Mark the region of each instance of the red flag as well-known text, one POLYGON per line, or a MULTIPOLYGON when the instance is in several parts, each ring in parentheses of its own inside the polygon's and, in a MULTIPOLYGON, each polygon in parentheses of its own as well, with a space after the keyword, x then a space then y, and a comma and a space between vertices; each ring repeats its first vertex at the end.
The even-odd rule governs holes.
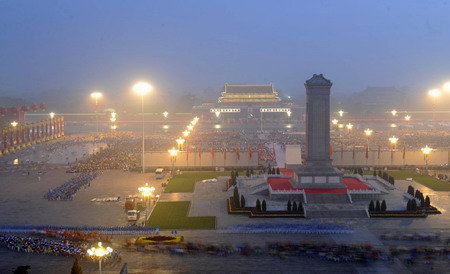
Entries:
POLYGON ((355 159, 355 146, 353 146, 353 159, 355 159))
POLYGON ((189 146, 187 146, 186 149, 186 160, 189 160, 189 146))
POLYGON ((236 145, 236 155, 238 160, 240 160, 240 153, 238 145, 236 145))
POLYGON ((380 159, 381 149, 380 145, 379 147, 378 145, 378 159, 380 159))
POLYGON ((404 145, 403 154, 403 159, 405 159, 406 153, 406 145, 404 145))
POLYGON ((276 153, 274 145, 274 142, 273 145, 273 154, 275 160, 276 158, 276 153))
POLYGON ((330 143, 329 151, 329 155, 332 156, 333 154, 333 149, 331 144, 330 143))
POLYGON ((369 157, 369 149, 367 145, 366 147, 366 151, 365 158, 368 159, 369 157))
POLYGON ((249 158, 251 159, 252 157, 252 151, 250 145, 248 147, 249 158))
POLYGON ((214 154, 215 150, 214 152, 214 147, 212 147, 211 150, 212 160, 214 160, 214 154))
POLYGON ((199 159, 201 159, 202 148, 200 147, 199 146, 198 155, 199 155, 199 159))
POLYGON ((226 160, 226 149, 224 146, 223 150, 224 160, 226 160))

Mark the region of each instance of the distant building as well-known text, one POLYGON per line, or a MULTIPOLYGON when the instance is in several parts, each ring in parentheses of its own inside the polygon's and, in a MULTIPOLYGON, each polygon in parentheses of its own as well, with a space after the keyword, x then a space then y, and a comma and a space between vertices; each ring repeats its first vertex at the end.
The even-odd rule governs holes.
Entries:
POLYGON ((202 116, 204 122, 205 121, 231 123, 243 123, 256 124, 260 123, 262 118, 264 122, 295 121, 301 118, 301 107, 289 99, 285 99, 281 98, 274 88, 273 84, 261 85, 235 85, 225 84, 220 96, 216 102, 206 102, 199 106, 194 107, 193 112, 197 115, 202 116))

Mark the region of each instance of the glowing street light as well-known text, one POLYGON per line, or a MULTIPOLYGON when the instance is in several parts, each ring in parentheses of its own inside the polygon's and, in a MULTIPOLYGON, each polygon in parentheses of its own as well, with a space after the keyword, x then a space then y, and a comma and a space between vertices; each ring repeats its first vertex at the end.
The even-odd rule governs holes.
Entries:
POLYGON ((166 118, 167 118, 169 113, 166 111, 162 113, 165 119, 166 118))
POLYGON ((115 117, 111 117, 110 120, 111 122, 115 122, 116 120, 116 118, 115 117))
POLYGON ((192 131, 194 127, 194 126, 190 124, 187 126, 187 130, 192 131))
POLYGON ((174 172, 174 165, 176 161, 176 157, 178 152, 180 151, 178 150, 173 147, 172 149, 168 150, 169 153, 171 157, 172 169, 172 175, 174 172))
POLYGON ((97 91, 90 93, 91 99, 92 97, 95 101, 95 109, 96 125, 96 132, 98 135, 98 100, 103 97, 102 93, 98 91, 97 91))
POLYGON ((397 143, 399 139, 397 137, 393 136, 389 138, 389 140, 391 144, 393 149, 395 149, 397 143))
POLYGON ((151 187, 148 186, 148 183, 145 183, 145 186, 139 187, 138 190, 140 191, 142 196, 144 197, 144 201, 146 202, 146 208, 145 223, 147 222, 148 216, 149 198, 153 193, 155 190, 155 188, 153 186, 151 187))
POLYGON ((338 124, 338 128, 341 129, 345 128, 344 127, 344 124, 338 124))
POLYGON ((218 119, 220 115, 220 112, 218 111, 216 111, 215 114, 218 119))
POLYGON ((184 137, 188 137, 190 133, 190 131, 186 130, 182 132, 182 133, 184 137))
POLYGON ((198 121, 199 120, 194 118, 191 122, 191 124, 195 126, 198 122, 198 121))
POLYGON ((140 83, 136 83, 133 87, 134 92, 140 95, 141 97, 141 103, 142 123, 142 173, 146 172, 145 171, 144 158, 145 142, 144 137, 145 133, 144 124, 144 96, 149 93, 153 89, 151 85, 149 83, 143 82, 138 82, 140 83))
POLYGON ((370 136, 373 132, 374 131, 368 128, 365 130, 364 129, 364 134, 365 132, 366 136, 370 136))
POLYGON ((52 112, 50 113, 49 114, 51 119, 53 119, 55 115, 55 114, 56 113, 52 112))
POLYGON ((350 133, 353 127, 353 124, 349 123, 346 125, 346 126, 348 130, 348 133, 350 133))
POLYGON ((116 130, 117 128, 117 126, 116 125, 112 125, 111 128, 112 130, 116 130))
POLYGON ((448 82, 444 84, 442 88, 445 92, 450 92, 450 82, 448 82))
POLYGON ((101 264, 102 258, 112 253, 113 249, 110 247, 103 247, 101 242, 99 242, 98 245, 98 247, 92 247, 92 248, 87 250, 88 255, 95 259, 98 259, 99 261, 99 272, 102 273, 101 264))
POLYGON ((407 115, 404 117, 406 121, 409 121, 411 118, 411 116, 407 115))
POLYGON ((291 111, 288 111, 286 112, 288 117, 290 117, 292 113, 291 111))
POLYGON ((14 121, 12 123, 11 121, 11 126, 16 127, 18 124, 18 122, 14 121))
POLYGON ((428 170, 428 159, 429 155, 432 151, 433 149, 429 147, 428 146, 427 144, 424 148, 421 148, 422 153, 424 154, 424 158, 426 165, 426 170, 428 170))
POLYGON ((341 117, 343 117, 344 111, 343 110, 339 110, 338 113, 340 116, 341 117))
POLYGON ((339 120, 335 119, 334 119, 331 121, 334 126, 336 126, 338 124, 339 120))
POLYGON ((176 141, 178 145, 178 149, 180 149, 181 151, 182 146, 185 142, 186 140, 181 137, 180 136, 177 140, 176 138, 176 141))
POLYGON ((196 124, 198 122, 200 118, 196 116, 196 117, 193 118, 194 121, 196 121, 196 124))
POLYGON ((396 110, 392 110, 391 113, 393 117, 395 117, 397 113, 397 111, 396 110))

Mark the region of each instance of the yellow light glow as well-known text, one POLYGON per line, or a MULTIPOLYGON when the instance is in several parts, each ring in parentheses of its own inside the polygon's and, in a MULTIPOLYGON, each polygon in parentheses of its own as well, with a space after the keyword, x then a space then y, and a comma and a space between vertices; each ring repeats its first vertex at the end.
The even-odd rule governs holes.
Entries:
POLYGON ((399 139, 397 137, 393 136, 389 138, 389 140, 391 143, 391 144, 395 145, 398 141, 399 139))
POLYGON ((411 118, 411 116, 407 115, 404 117, 406 121, 409 121, 411 118))
POLYGON ((145 186, 140 187, 137 189, 141 192, 142 196, 147 197, 152 196, 152 194, 155 189, 154 187, 150 187, 149 188, 148 183, 146 183, 145 186))
POLYGON ((117 126, 116 125, 112 125, 111 128, 112 130, 116 130, 117 128, 117 126))
POLYGON ((167 118, 169 113, 166 111, 164 112, 163 113, 164 118, 167 118))
POLYGON ((364 134, 365 132, 366 136, 370 136, 372 133, 374 131, 368 128, 365 130, 364 129, 364 134))
POLYGON ((195 118, 194 116, 194 120, 197 122, 198 122, 200 118, 196 116, 195 118))
POLYGON ((190 131, 192 131, 194 127, 194 126, 190 124, 190 125, 187 126, 187 129, 190 131))
POLYGON ((14 127, 15 127, 19 124, 15 121, 14 121, 10 123, 12 124, 11 125, 14 127))
POLYGON ((91 97, 97 100, 98 99, 102 98, 102 96, 103 96, 101 92, 97 91, 96 92, 92 92, 90 95, 91 97))
POLYGON ((111 118, 116 118, 117 114, 116 112, 111 112, 111 118))
POLYGON ((391 113, 394 117, 396 116, 397 112, 396 110, 392 110, 391 113))
POLYGON ((163 129, 169 129, 169 125, 163 125, 163 129))
POLYGON ((49 114, 51 119, 53 119, 55 115, 55 114, 56 113, 52 112, 50 113, 49 114))
POLYGON ((153 88, 152 87, 149 83, 145 82, 138 82, 140 83, 136 83, 133 87, 134 92, 135 92, 140 95, 143 96, 150 92, 153 88))
POLYGON ((344 128, 344 124, 339 124, 338 127, 339 128, 341 129, 344 128))
POLYGON ((216 129, 220 129, 221 127, 221 125, 217 124, 213 127, 216 129))
POLYGON ((353 124, 349 123, 346 125, 346 126, 348 130, 351 130, 353 128, 353 124))
POLYGON ((290 128, 289 129, 293 127, 291 126, 293 125, 290 124, 286 125, 286 128, 290 128))
POLYGON ((93 247, 87 250, 89 256, 90 255, 92 257, 97 257, 100 259, 105 256, 110 254, 113 250, 112 248, 108 247, 105 248, 103 247, 101 242, 99 242, 98 245, 98 247, 93 247))
POLYGON ((390 124, 391 129, 392 128, 396 128, 398 126, 395 124, 390 124))
POLYGON ((178 155, 176 154, 180 151, 178 150, 173 147, 172 149, 171 149, 167 151, 171 154, 169 155, 174 157, 178 155))
POLYGON ((177 144, 179 145, 183 145, 185 143, 185 139, 184 139, 180 137, 177 139, 176 140, 177 144))
POLYGON ((290 117, 292 113, 291 111, 287 111, 286 114, 287 112, 288 117, 290 117))
POLYGON ((438 89, 431 89, 433 90, 429 90, 428 93, 431 97, 436 98, 440 96, 441 95, 441 91, 438 89))
POLYGON ((218 111, 216 111, 215 114, 218 119, 220 115, 220 112, 218 111))
POLYGON ((443 90, 446 92, 450 92, 450 82, 448 82, 443 85, 443 90))
POLYGON ((343 117, 344 112, 345 111, 342 110, 338 111, 338 112, 341 118, 342 117, 343 117))
POLYGON ((424 155, 427 155, 431 153, 433 149, 429 147, 428 146, 427 144, 426 147, 422 148, 421 147, 421 151, 422 151, 424 155))
POLYGON ((110 120, 111 122, 115 122, 116 120, 116 118, 115 117, 111 117, 110 120))
POLYGON ((184 137, 188 137, 190 133, 191 132, 186 130, 182 132, 182 133, 184 137))

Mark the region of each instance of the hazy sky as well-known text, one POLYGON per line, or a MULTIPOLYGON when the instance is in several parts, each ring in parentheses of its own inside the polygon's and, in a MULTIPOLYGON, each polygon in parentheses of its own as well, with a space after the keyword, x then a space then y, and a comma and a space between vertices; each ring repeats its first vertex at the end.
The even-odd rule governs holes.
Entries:
POLYGON ((450 1, 425 1, 413 0, 341 1, 282 1, 243 0, 229 1, 188 1, 88 0, 84 1, 40 0, 0 0, 0 94, 4 95, 64 89, 73 92, 84 92, 94 89, 101 89, 111 93, 122 93, 137 79, 149 80, 161 92, 202 92, 207 86, 219 91, 225 83, 272 83, 287 94, 304 93, 303 82, 314 73, 322 73, 334 82, 334 90, 339 92, 358 91, 368 86, 408 86, 421 89, 426 89, 450 79, 450 1))

